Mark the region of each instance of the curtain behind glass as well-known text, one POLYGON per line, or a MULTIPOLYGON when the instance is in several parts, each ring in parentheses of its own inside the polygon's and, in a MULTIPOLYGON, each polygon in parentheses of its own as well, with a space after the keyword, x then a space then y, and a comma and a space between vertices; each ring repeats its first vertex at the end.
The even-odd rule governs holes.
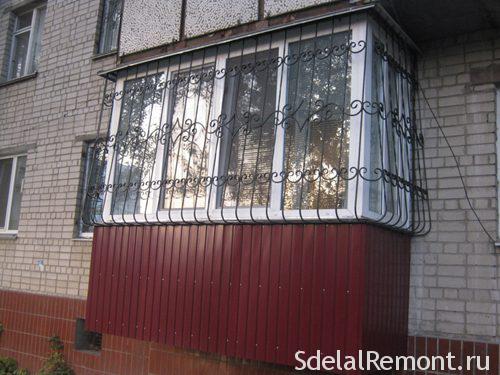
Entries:
POLYGON ((123 214, 144 213, 146 209, 150 210, 155 209, 149 198, 149 190, 146 186, 153 180, 153 172, 156 160, 161 116, 162 101, 165 84, 165 74, 157 74, 145 77, 127 81, 124 86, 125 95, 122 100, 120 119, 116 144, 114 185, 115 183, 115 195, 113 193, 112 214, 123 214))
POLYGON ((278 56, 278 49, 271 49, 266 51, 233 58, 228 60, 226 70, 238 72, 237 74, 229 74, 226 78, 223 103, 223 114, 227 116, 228 125, 224 130, 221 152, 220 173, 226 181, 219 191, 219 206, 228 207, 251 207, 265 206, 269 205, 270 186, 268 174, 271 172, 272 166, 275 135, 275 115, 277 80, 277 73, 276 66, 272 63, 278 56))
POLYGON ((345 53, 338 55, 324 51, 332 50, 332 46, 346 45, 349 41, 349 33, 345 32, 291 43, 289 49, 290 56, 300 56, 297 62, 289 66, 287 98, 290 112, 295 113, 294 118, 286 124, 285 141, 285 171, 289 175, 284 187, 284 208, 289 209, 324 209, 345 207, 347 195, 347 183, 339 174, 342 169, 348 167, 349 133, 349 117, 350 93, 351 70, 349 62, 349 54, 345 53))

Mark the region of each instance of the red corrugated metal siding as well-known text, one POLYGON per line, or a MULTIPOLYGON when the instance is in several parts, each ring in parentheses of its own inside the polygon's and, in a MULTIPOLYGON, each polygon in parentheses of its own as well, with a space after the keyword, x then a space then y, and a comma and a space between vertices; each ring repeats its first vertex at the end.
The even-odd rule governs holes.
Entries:
POLYGON ((409 236, 365 224, 285 225, 256 225, 101 227, 95 228, 86 319, 88 328, 95 331, 168 344, 180 347, 255 360, 295 365, 294 353, 299 349, 313 354, 318 348, 324 353, 334 353, 338 348, 346 354, 356 354, 359 349, 376 349, 383 353, 404 353, 408 308, 409 261, 409 236))

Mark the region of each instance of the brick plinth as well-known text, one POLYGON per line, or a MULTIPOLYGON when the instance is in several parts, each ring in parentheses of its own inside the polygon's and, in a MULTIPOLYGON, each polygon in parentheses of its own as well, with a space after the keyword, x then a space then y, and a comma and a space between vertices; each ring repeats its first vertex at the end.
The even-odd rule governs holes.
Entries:
POLYGON ((102 351, 98 354, 74 350, 75 318, 84 317, 85 307, 85 300, 38 295, 4 290, 0 292, 0 321, 5 328, 0 340, 0 356, 8 356, 17 359, 20 366, 28 369, 32 374, 36 373, 49 353, 48 339, 54 335, 59 335, 65 344, 65 357, 77 374, 117 374, 121 375, 162 374, 217 374, 274 375, 292 373, 288 368, 259 363, 239 361, 197 352, 190 352, 163 345, 109 335, 103 335, 102 351))
MULTIPOLYGON (((462 367, 462 370, 453 372, 453 374, 460 374, 464 375, 468 374, 495 375, 499 374, 499 345, 495 343, 476 342, 456 339, 413 336, 408 337, 408 354, 416 357, 425 356, 431 357, 434 356, 445 356, 450 352, 455 358, 452 363, 455 368, 462 367), (469 371, 466 370, 466 360, 467 356, 480 356, 480 366, 484 367, 487 355, 489 358, 489 371, 480 371, 476 369, 469 371)), ((426 371, 426 374, 438 374, 440 372, 426 371)))
MULTIPOLYGON (((65 343, 65 356, 77 374, 129 374, 133 375, 150 374, 176 374, 273 375, 293 373, 289 368, 253 362, 245 362, 207 354, 176 349, 170 346, 132 339, 108 335, 103 335, 102 351, 98 354, 74 350, 75 318, 84 316, 85 300, 40 295, 8 291, 0 291, 0 320, 5 329, 0 339, 0 355, 16 358, 21 366, 29 369, 31 374, 36 372, 49 352, 48 339, 53 335, 59 335, 65 343)), ((463 364, 462 360, 467 355, 490 355, 490 371, 474 372, 483 375, 495 375, 499 373, 499 344, 463 341, 443 338, 417 337, 410 337, 408 343, 409 355, 445 355, 448 350, 460 360, 457 365, 463 364)), ((456 374, 468 374, 465 370, 456 374)))

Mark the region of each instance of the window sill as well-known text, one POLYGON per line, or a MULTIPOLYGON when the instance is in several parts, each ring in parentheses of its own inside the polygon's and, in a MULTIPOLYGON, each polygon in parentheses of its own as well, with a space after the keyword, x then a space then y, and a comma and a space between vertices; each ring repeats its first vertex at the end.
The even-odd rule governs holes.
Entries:
POLYGON ((117 54, 117 50, 113 50, 113 51, 101 53, 96 53, 91 56, 92 61, 93 60, 97 60, 112 56, 116 56, 117 54))
POLYGON ((92 242, 93 240, 93 236, 83 236, 79 237, 76 237, 72 239, 73 241, 78 242, 92 242))
POLYGON ((2 82, 0 82, 0 88, 21 82, 36 78, 36 77, 38 73, 36 70, 35 72, 18 78, 12 79, 2 82))
POLYGON ((18 235, 17 233, 0 233, 0 240, 5 239, 11 239, 13 240, 17 239, 18 235))

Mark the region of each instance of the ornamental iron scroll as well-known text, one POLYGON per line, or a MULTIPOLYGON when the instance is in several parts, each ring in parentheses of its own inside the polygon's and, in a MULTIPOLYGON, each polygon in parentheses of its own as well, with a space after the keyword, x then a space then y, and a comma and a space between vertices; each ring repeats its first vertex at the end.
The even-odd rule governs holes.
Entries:
POLYGON ((91 177, 87 183, 83 221, 89 225, 133 225, 158 224, 312 222, 370 222, 415 234, 427 233, 430 228, 427 184, 425 174, 423 136, 415 116, 416 96, 415 57, 401 39, 386 27, 370 19, 344 16, 309 23, 164 58, 118 71, 115 83, 107 82, 102 103, 101 124, 107 127, 107 135, 95 139, 91 177))

